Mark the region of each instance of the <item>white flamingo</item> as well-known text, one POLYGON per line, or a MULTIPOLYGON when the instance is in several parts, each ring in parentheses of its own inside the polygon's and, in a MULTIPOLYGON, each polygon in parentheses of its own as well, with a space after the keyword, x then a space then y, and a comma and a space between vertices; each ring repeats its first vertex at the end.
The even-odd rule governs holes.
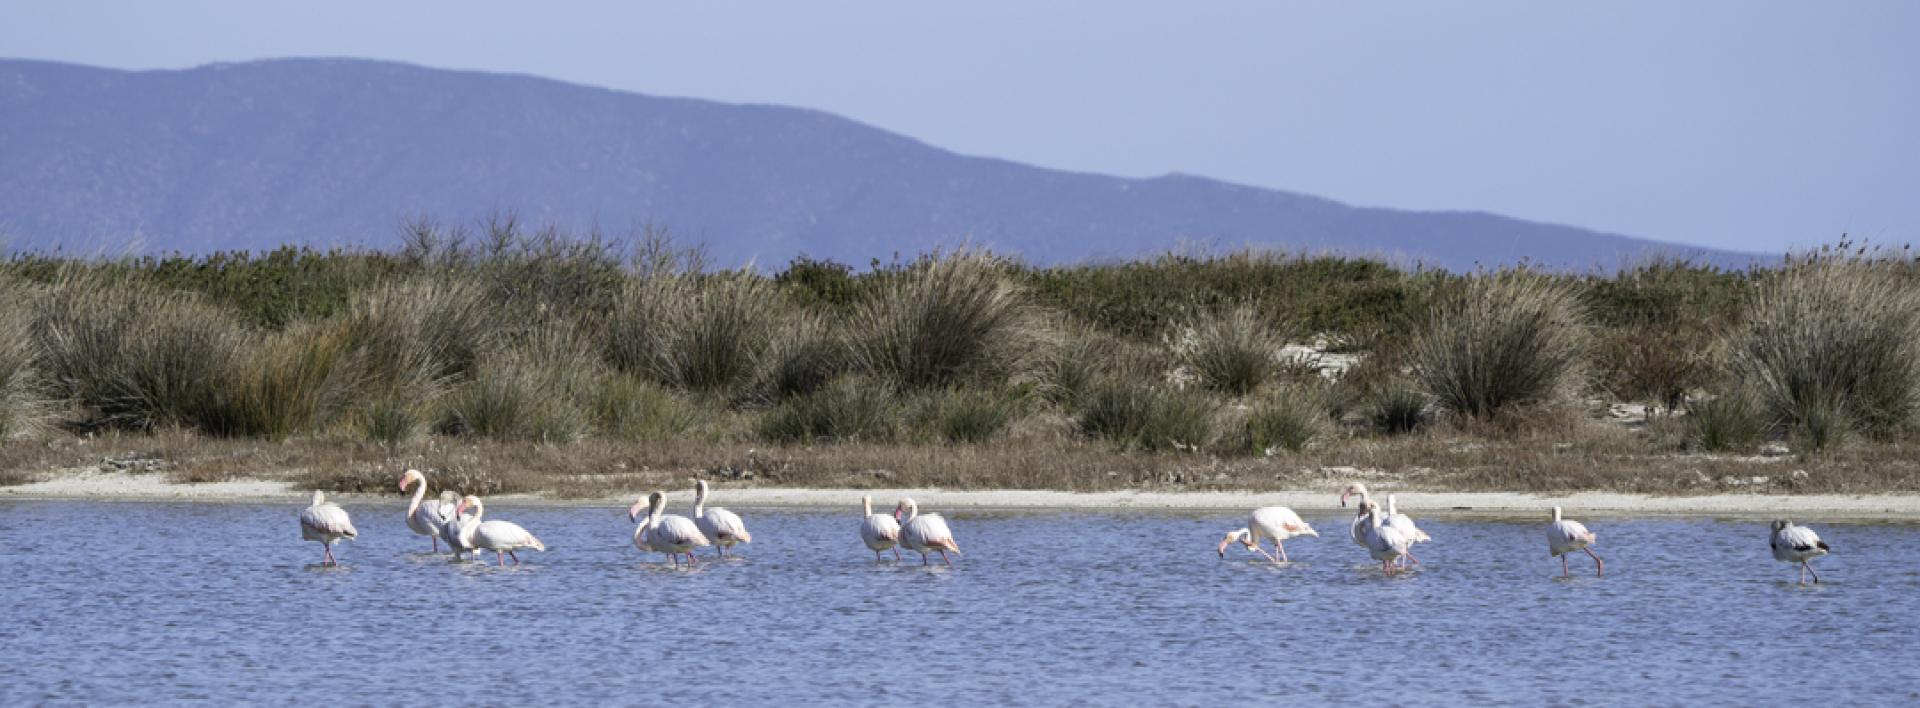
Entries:
POLYGON ((1596 577, 1603 574, 1603 561, 1588 547, 1596 541, 1596 535, 1579 522, 1562 519, 1562 507, 1555 506, 1552 510, 1552 522, 1546 532, 1551 555, 1560 558, 1563 563, 1563 577, 1571 577, 1566 555, 1575 551, 1584 551, 1596 562, 1596 577))
POLYGON ((311 505, 299 514, 303 540, 322 542, 325 553, 323 565, 338 565, 331 551, 331 545, 342 539, 352 540, 357 538, 357 531, 354 527, 347 512, 336 504, 326 502, 324 492, 316 490, 311 497, 311 505))
POLYGON ((1777 520, 1772 523, 1770 543, 1775 559, 1782 562, 1799 563, 1801 573, 1798 581, 1804 585, 1808 574, 1812 575, 1814 584, 1820 583, 1818 576, 1810 567, 1810 559, 1829 554, 1830 548, 1811 528, 1799 526, 1788 520, 1777 520))
POLYGON ((447 509, 453 512, 442 526, 438 537, 447 543, 456 560, 460 559, 463 553, 476 560, 478 556, 473 547, 465 543, 463 533, 465 526, 472 522, 472 513, 461 514, 459 504, 460 498, 458 494, 448 490, 442 492, 442 499, 447 509))
POLYGON ((499 565, 504 566, 506 558, 512 557, 516 565, 520 563, 514 551, 528 549, 540 551, 546 550, 544 544, 521 526, 507 521, 484 521, 484 504, 478 496, 467 495, 455 510, 456 517, 470 507, 474 510, 472 517, 461 523, 459 532, 463 546, 473 549, 476 553, 481 549, 495 551, 499 565))
POLYGON ((1348 485, 1343 491, 1340 497, 1340 503, 1342 507, 1346 506, 1348 498, 1355 495, 1360 497, 1356 515, 1350 525, 1350 538, 1358 545, 1364 548, 1368 546, 1369 525, 1368 514, 1373 505, 1369 492, 1363 484, 1355 482, 1348 485))
POLYGON ((1228 545, 1238 540, 1248 550, 1260 553, 1273 563, 1290 562, 1284 549, 1282 541, 1299 536, 1319 536, 1316 532, 1293 511, 1287 507, 1273 506, 1258 508, 1251 512, 1247 526, 1227 533, 1217 548, 1218 555, 1223 558, 1228 545), (1279 558, 1267 553, 1260 547, 1260 542, 1267 537, 1274 540, 1279 558))
POLYGON ((419 485, 412 496, 406 515, 407 526, 415 533, 429 537, 433 545, 433 552, 438 553, 439 538, 446 521, 451 518, 456 503, 448 500, 457 496, 448 490, 443 490, 438 500, 422 502, 428 486, 423 473, 414 469, 407 469, 399 480, 400 491, 404 493, 414 482, 419 485))
POLYGON ((667 553, 675 565, 679 565, 678 555, 685 553, 689 566, 697 562, 691 550, 710 545, 710 541, 700 530, 695 522, 683 516, 664 514, 664 494, 657 491, 629 507, 630 520, 637 518, 643 506, 647 509, 647 518, 636 533, 635 544, 640 550, 667 553))
POLYGON ((738 515, 726 509, 717 507, 709 509, 704 506, 708 491, 708 483, 703 480, 696 480, 694 519, 699 529, 714 545, 722 556, 736 543, 750 543, 753 538, 738 515))
POLYGON ((888 549, 893 549, 897 561, 901 559, 897 545, 900 541, 901 527, 896 518, 890 515, 873 513, 871 494, 863 498, 863 517, 859 531, 863 543, 876 554, 876 562, 882 560, 881 552, 888 549))
POLYGON ((904 512, 906 518, 901 521, 900 545, 923 556, 923 565, 928 564, 928 552, 938 551, 948 567, 953 566, 947 552, 961 553, 944 518, 937 513, 919 514, 916 503, 909 498, 903 498, 897 505, 892 515, 898 520, 904 512))
POLYGON ((1368 549, 1372 558, 1381 562, 1383 571, 1386 576, 1391 577, 1395 574, 1395 561, 1406 554, 1412 542, 1397 529, 1383 524, 1380 511, 1376 505, 1369 509, 1368 518, 1368 549))
POLYGON ((1396 495, 1388 494, 1385 523, 1392 526, 1408 539, 1409 545, 1405 558, 1408 563, 1416 564, 1420 561, 1411 552, 1411 545, 1431 541, 1430 535, 1416 527, 1410 516, 1396 512, 1396 495))

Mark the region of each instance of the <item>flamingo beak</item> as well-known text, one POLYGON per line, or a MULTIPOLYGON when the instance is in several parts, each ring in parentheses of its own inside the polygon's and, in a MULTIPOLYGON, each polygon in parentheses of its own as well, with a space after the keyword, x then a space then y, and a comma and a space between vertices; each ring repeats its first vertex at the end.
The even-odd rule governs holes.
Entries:
POLYGON ((1231 541, 1231 537, 1223 540, 1219 545, 1217 549, 1217 553, 1220 558, 1224 560, 1225 550, 1231 541))
POLYGON ((1340 497, 1340 506, 1344 508, 1347 506, 1347 500, 1351 495, 1351 491, 1343 491, 1340 497))
POLYGON ((467 502, 463 500, 460 504, 457 505, 455 512, 456 517, 463 515, 465 511, 469 506, 467 502))

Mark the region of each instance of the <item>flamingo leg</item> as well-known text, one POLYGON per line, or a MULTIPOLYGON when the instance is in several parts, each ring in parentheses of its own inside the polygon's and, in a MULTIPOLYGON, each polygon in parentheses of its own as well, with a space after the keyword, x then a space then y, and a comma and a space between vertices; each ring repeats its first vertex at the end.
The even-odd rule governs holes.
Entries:
POLYGON ((896 562, 902 562, 903 558, 898 547, 896 546, 892 549, 896 557, 896 562))
POLYGON ((514 552, 510 550, 508 554, 514 561, 515 565, 521 564, 519 560, 518 562, 517 556, 514 552))
POLYGON ((1596 578, 1603 575, 1604 562, 1589 549, 1586 549, 1582 548, 1589 556, 1593 558, 1596 564, 1596 578))
POLYGON ((1563 563, 1563 578, 1570 578, 1570 571, 1568 561, 1566 555, 1563 554, 1560 556, 1563 563))
POLYGON ((1815 585, 1820 583, 1817 573, 1812 570, 1808 561, 1803 561, 1802 564, 1807 573, 1811 574, 1815 585))
POLYGON ((433 546, 433 552, 437 554, 438 552, 438 540, 437 536, 430 536, 430 540, 433 546))
POLYGON ((943 548, 940 552, 945 563, 947 567, 951 568, 952 566, 950 559, 947 555, 947 553, 943 548))
POLYGON ((929 565, 927 554, 921 552, 922 557, 923 561, 923 566, 929 565))
POLYGON ((1413 564, 1418 564, 1420 561, 1412 553, 1410 548, 1412 544, 1409 544, 1409 549, 1402 560, 1406 561, 1405 565, 1409 566, 1413 564))
POLYGON ((330 544, 323 544, 324 554, 324 565, 337 565, 337 562, 331 552, 330 544))
POLYGON ((882 562, 883 560, 881 553, 878 549, 874 551, 876 558, 876 563, 882 562))
POLYGON ((500 551, 496 551, 496 556, 498 563, 499 567, 504 567, 506 555, 500 551))
POLYGON ((1276 549, 1280 557, 1280 562, 1286 563, 1290 561, 1284 549, 1283 543, 1278 539, 1276 539, 1276 549))

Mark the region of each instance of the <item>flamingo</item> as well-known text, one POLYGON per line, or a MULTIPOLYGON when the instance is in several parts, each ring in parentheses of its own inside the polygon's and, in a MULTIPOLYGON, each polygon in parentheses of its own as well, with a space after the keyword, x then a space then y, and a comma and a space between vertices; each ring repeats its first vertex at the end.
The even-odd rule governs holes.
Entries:
POLYGON ((1247 526, 1227 533, 1217 548, 1218 555, 1223 558, 1227 545, 1238 540, 1245 548, 1259 553, 1274 563, 1290 562, 1284 549, 1283 540, 1295 537, 1308 535, 1318 537, 1317 533, 1292 510, 1281 506, 1258 508, 1251 512, 1247 526), (1262 538, 1274 538, 1279 559, 1259 548, 1262 538))
POLYGON ((1777 520, 1772 523, 1772 531, 1770 540, 1773 556, 1780 562, 1799 562, 1801 571, 1799 582, 1805 584, 1807 575, 1811 574, 1816 585, 1820 582, 1817 574, 1812 571, 1809 561, 1813 558, 1829 554, 1830 546, 1819 538, 1813 530, 1807 527, 1797 526, 1789 520, 1777 520))
POLYGON ((1406 553, 1412 541, 1393 526, 1383 525, 1380 510, 1375 506, 1368 511, 1368 549, 1372 558, 1382 562, 1382 568, 1385 575, 1391 578, 1395 573, 1395 561, 1406 553))
POLYGON ((1432 540, 1429 535, 1416 527, 1413 520, 1409 516, 1396 512, 1396 496, 1390 493, 1387 498, 1387 506, 1385 523, 1392 526, 1408 539, 1409 547, 1405 557, 1407 562, 1413 564, 1419 563, 1418 559, 1411 552, 1411 545, 1432 540))
POLYGON ((1370 528, 1368 524, 1368 512, 1374 506, 1369 493, 1364 485, 1356 482, 1349 485, 1341 494, 1340 503, 1342 507, 1346 506, 1347 499, 1351 496, 1358 495, 1360 499, 1356 515, 1350 525, 1350 538, 1358 545, 1364 548, 1368 546, 1368 536, 1370 528))
POLYGON ((407 526, 415 533, 429 537, 433 545, 433 552, 438 553, 439 537, 447 520, 451 518, 455 503, 447 501, 455 496, 451 491, 443 490, 439 500, 422 502, 428 486, 424 474, 414 469, 407 469, 399 480, 400 491, 404 493, 412 483, 420 484, 412 496, 406 515, 407 526))
POLYGON ((331 551, 331 546, 342 538, 352 540, 357 538, 357 531, 354 527, 347 512, 338 505, 326 502, 324 492, 317 490, 312 495, 310 506, 299 514, 303 540, 321 542, 325 550, 324 565, 338 565, 331 551))
MULTIPOLYGON (((471 524, 472 514, 452 513, 442 527, 439 538, 447 543, 456 560, 460 559, 462 553, 469 553, 472 558, 478 558, 474 548, 462 542, 464 526, 471 524)), ((442 502, 448 510, 455 512, 459 510, 459 495, 449 490, 442 492, 442 502)))
POLYGON ((708 546, 710 542, 694 521, 683 516, 663 514, 665 503, 663 493, 657 491, 638 501, 629 508, 630 519, 637 519, 641 508, 645 506, 648 510, 646 520, 636 532, 635 544, 640 550, 667 553, 675 565, 679 564, 678 554, 686 554, 689 566, 697 562, 692 552, 694 548, 708 546))
POLYGON ((474 509, 473 516, 460 524, 461 545, 476 551, 483 549, 495 551, 499 565, 504 566, 506 557, 512 557, 517 566, 520 562, 514 552, 521 549, 546 550, 544 544, 521 526, 507 521, 483 521, 484 505, 479 496, 467 495, 454 510, 456 517, 462 514, 470 507, 474 509))
POLYGON ((944 518, 935 512, 920 516, 917 510, 917 504, 908 497, 899 501, 892 515, 898 520, 904 511, 906 517, 902 522, 899 544, 909 550, 919 552, 922 556, 924 565, 928 564, 927 552, 938 551, 948 567, 952 567, 948 552, 961 553, 944 518))
POLYGON ((1604 562, 1588 547, 1596 541, 1596 535, 1579 522, 1562 519, 1562 507, 1555 506, 1552 510, 1552 522, 1546 532, 1550 550, 1550 555, 1560 557, 1563 563, 1563 577, 1570 577, 1566 555, 1574 551, 1584 551, 1596 562, 1596 577, 1603 574, 1604 562))
POLYGON ((702 534, 709 538, 722 556, 726 555, 727 550, 737 543, 750 543, 753 539, 739 516, 726 509, 717 507, 710 509, 705 508, 705 500, 708 493, 708 483, 703 480, 697 480, 694 513, 694 520, 702 534))
POLYGON ((863 517, 859 531, 863 543, 876 554, 876 563, 882 560, 881 551, 893 549, 897 561, 901 559, 897 545, 900 539, 901 527, 896 518, 889 515, 873 513, 871 495, 865 495, 863 499, 863 517))

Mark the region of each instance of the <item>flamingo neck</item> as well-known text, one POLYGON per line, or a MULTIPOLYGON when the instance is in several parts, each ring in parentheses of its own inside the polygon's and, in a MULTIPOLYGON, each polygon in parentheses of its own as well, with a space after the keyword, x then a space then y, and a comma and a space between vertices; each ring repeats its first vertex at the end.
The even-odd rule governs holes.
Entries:
POLYGON ((704 485, 696 489, 696 495, 693 512, 695 518, 702 518, 704 514, 704 504, 706 496, 706 490, 704 485))
POLYGON ((917 517, 917 503, 909 501, 907 505, 907 512, 903 521, 910 521, 917 517))
POLYGON ((422 503, 423 498, 426 492, 426 483, 422 479, 415 490, 411 498, 407 512, 408 516, 412 516, 418 509, 422 503))
POLYGON ((872 508, 872 500, 870 496, 863 497, 863 517, 869 517, 873 515, 872 508))
POLYGON ((1387 514, 1389 517, 1396 515, 1397 511, 1395 496, 1390 494, 1387 499, 1387 514))

